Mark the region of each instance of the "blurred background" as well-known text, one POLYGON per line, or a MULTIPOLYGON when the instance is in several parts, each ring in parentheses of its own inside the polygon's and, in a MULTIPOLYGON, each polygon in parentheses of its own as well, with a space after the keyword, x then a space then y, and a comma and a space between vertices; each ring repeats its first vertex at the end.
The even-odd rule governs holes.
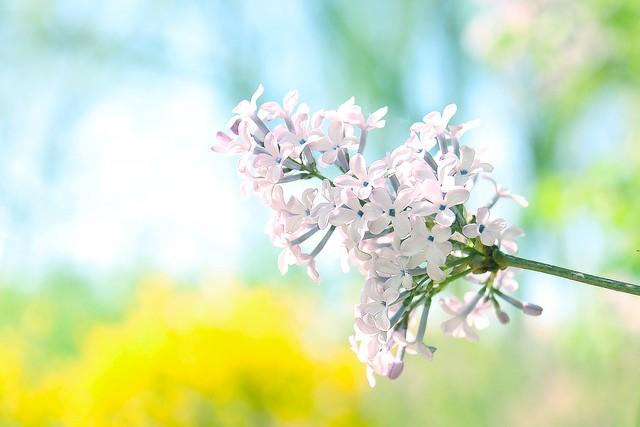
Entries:
POLYGON ((262 230, 269 213, 254 199, 241 200, 234 160, 209 152, 216 131, 225 125, 232 108, 264 82, 267 100, 277 100, 294 87, 313 108, 332 108, 353 95, 367 112, 388 104, 387 127, 371 136, 369 159, 403 142, 411 123, 453 101, 460 107, 453 123, 480 118, 484 126, 464 137, 466 143, 486 149, 503 184, 531 201, 526 211, 505 203, 500 213, 526 230, 522 256, 639 283, 640 267, 640 3, 636 0, 506 0, 351 2, 116 0, 89 2, 69 0, 0 0, 0 426, 207 426, 211 425, 640 426, 640 299, 530 273, 520 273, 520 296, 546 308, 541 318, 514 318, 507 328, 494 323, 477 345, 443 337, 436 322, 428 326, 428 341, 440 348, 432 364, 410 359, 403 377, 369 390, 362 367, 348 347, 353 308, 361 283, 357 273, 343 275, 330 256, 319 264, 324 283, 317 287, 298 269, 281 278, 276 267, 277 253, 262 230))

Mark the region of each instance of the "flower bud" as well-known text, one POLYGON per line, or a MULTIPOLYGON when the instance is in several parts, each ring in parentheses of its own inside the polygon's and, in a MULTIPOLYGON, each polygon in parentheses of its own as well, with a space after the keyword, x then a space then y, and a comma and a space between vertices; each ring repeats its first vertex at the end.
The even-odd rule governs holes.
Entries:
POLYGON ((523 313, 529 315, 534 316, 538 316, 542 314, 543 310, 543 308, 535 304, 524 302, 522 308, 523 313))
POLYGON ((508 324, 510 320, 510 318, 507 313, 498 308, 495 311, 497 319, 499 320, 501 324, 508 324))
POLYGON ((394 360, 391 364, 387 373, 387 377, 392 380, 398 378, 401 374, 403 370, 404 366, 404 362, 401 360, 394 360))

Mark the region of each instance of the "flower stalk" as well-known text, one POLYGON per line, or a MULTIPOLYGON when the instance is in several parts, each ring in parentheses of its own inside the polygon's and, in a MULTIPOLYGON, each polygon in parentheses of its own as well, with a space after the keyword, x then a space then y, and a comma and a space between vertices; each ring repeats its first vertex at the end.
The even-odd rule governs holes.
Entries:
POLYGON ((509 267, 513 267, 547 274, 603 288, 640 296, 640 285, 633 284, 584 273, 569 269, 553 265, 526 259, 506 254, 496 249, 493 251, 492 258, 502 269, 509 267))

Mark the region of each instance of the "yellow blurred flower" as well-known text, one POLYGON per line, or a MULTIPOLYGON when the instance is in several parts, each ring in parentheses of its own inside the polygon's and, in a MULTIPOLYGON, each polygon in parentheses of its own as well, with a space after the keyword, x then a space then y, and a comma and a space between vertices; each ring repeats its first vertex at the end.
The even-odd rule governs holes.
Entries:
POLYGON ((156 279, 142 285, 131 311, 120 322, 95 326, 86 338, 78 356, 47 371, 43 377, 30 381, 25 372, 25 350, 19 345, 20 337, 3 337, 15 343, 0 355, 0 420, 14 422, 18 425, 110 426, 281 425, 357 425, 362 423, 358 402, 362 382, 360 365, 345 347, 316 356, 301 343, 301 331, 295 324, 296 303, 278 299, 274 291, 242 290, 213 292, 180 289, 161 279, 156 279))

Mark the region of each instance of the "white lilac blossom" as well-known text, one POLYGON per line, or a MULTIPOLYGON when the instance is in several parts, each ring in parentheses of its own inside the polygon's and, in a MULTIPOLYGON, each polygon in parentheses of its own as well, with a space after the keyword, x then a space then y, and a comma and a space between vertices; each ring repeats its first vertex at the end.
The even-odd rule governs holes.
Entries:
POLYGON ((462 230, 464 235, 469 238, 479 237, 482 243, 487 246, 492 246, 500 236, 501 231, 506 227, 506 221, 499 219, 491 220, 489 219, 490 213, 488 208, 484 207, 478 209, 475 219, 475 223, 465 225, 462 230))
POLYGON ((334 183, 337 187, 352 190, 360 200, 368 200, 369 197, 374 187, 380 187, 384 185, 384 177, 379 170, 370 171, 366 166, 366 162, 363 156, 358 153, 353 156, 349 163, 349 170, 348 174, 342 175, 335 178, 334 183))
POLYGON ((498 184, 490 175, 493 168, 479 152, 459 143, 463 134, 477 125, 477 121, 454 125, 449 124, 456 111, 456 105, 447 105, 442 113, 432 112, 410 127, 410 136, 381 159, 371 162, 369 168, 363 153, 369 134, 385 125, 386 106, 366 117, 353 97, 334 110, 320 110, 312 114, 306 104, 299 104, 297 91, 288 92, 282 103, 270 102, 257 104, 263 89, 261 85, 251 98, 239 103, 226 131, 218 131, 213 151, 241 156, 237 167, 243 179, 243 192, 254 192, 275 214, 265 228, 274 245, 282 249, 277 264, 284 275, 291 265, 303 265, 313 280, 319 281, 315 260, 330 241, 341 248, 345 259, 362 273, 365 279, 359 303, 355 307, 354 335, 350 339, 351 345, 360 360, 367 365, 367 377, 373 386, 376 375, 395 379, 403 372, 405 354, 418 354, 431 361, 436 348, 425 344, 429 312, 438 294, 449 290, 453 281, 464 278, 476 289, 466 293, 463 302, 452 295, 439 299, 440 306, 449 317, 440 325, 445 334, 474 341, 479 338, 478 332, 489 325, 488 314, 493 310, 500 323, 508 323, 509 317, 500 304, 508 304, 528 315, 539 315, 542 310, 539 306, 521 301, 510 294, 517 289, 513 269, 497 262, 497 255, 510 256, 517 252, 516 238, 523 234, 519 228, 507 225, 506 220, 490 218, 491 209, 501 198, 510 198, 526 207, 526 201, 498 184), (480 178, 492 181, 495 192, 487 195, 487 205, 472 207, 466 205, 480 178))

